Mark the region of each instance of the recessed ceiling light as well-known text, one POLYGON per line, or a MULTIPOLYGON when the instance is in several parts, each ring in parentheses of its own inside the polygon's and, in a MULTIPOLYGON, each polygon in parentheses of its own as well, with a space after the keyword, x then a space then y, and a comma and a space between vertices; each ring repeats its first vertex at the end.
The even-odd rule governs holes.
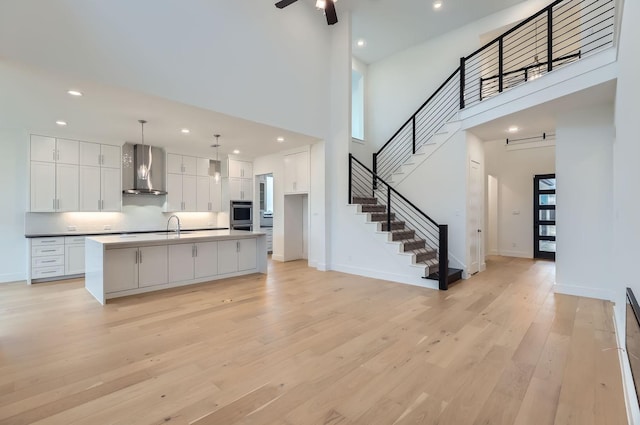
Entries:
POLYGON ((69 95, 78 97, 83 96, 83 93, 79 91, 75 90, 68 90, 67 92, 69 95))
POLYGON ((515 133, 519 131, 519 127, 515 126, 511 126, 508 128, 508 132, 511 133, 515 133))
POLYGON ((284 142, 285 138, 284 140, 284 137, 277 137, 276 141, 280 143, 284 142))
POLYGON ((233 151, 234 154, 238 154, 241 152, 237 149, 236 149, 234 150, 233 151))
POLYGON ((366 41, 363 39, 358 39, 356 43, 357 47, 361 47, 361 48, 366 46, 366 41))
POLYGON ((59 126, 67 126, 67 122, 66 121, 58 120, 57 119, 56 124, 59 126))
POLYGON ((184 134, 189 134, 190 132, 190 130, 186 128, 182 128, 184 129, 181 129, 181 132, 184 134))
POLYGON ((433 8, 436 10, 440 9, 441 8, 443 4, 441 0, 435 0, 433 4, 433 8))

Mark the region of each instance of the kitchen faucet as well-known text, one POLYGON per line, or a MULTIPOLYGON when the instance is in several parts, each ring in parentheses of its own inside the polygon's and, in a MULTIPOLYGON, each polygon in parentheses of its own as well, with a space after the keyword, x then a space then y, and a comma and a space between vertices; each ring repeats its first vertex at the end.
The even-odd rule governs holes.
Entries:
POLYGON ((177 221, 177 225, 176 230, 178 238, 180 235, 181 226, 180 224, 180 220, 178 216, 174 214, 170 216, 167 222, 167 232, 169 231, 169 227, 171 220, 171 219, 175 217, 177 221))

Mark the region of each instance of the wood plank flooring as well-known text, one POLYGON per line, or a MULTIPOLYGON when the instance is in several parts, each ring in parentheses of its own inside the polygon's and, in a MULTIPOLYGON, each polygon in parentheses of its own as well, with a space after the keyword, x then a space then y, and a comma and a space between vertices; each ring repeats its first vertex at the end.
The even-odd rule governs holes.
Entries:
POLYGON ((609 302, 552 294, 555 266, 549 262, 492 256, 487 270, 442 292, 334 272, 320 272, 307 268, 305 262, 270 263, 268 275, 256 275, 114 300, 103 307, 84 290, 82 280, 27 286, 23 284, 0 285, 0 425, 44 424, 134 424, 257 425, 352 424, 375 425, 436 424, 469 425, 627 424, 612 318, 612 307, 609 302))

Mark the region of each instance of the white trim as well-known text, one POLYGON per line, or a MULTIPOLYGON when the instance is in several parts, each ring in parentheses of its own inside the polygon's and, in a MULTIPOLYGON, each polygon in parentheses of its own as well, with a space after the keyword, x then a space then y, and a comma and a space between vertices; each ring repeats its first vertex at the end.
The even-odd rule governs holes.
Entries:
POLYGON ((624 320, 625 314, 620 319, 619 309, 614 307, 614 316, 613 318, 618 349, 619 360, 620 362, 621 376, 625 398, 625 402, 627 414, 628 423, 632 425, 640 424, 640 408, 638 405, 633 378, 627 356, 626 351, 625 330, 626 326, 625 322, 618 320, 624 320))
POLYGON ((554 283, 553 288, 554 292, 560 294, 579 296, 583 297, 599 299, 615 302, 615 299, 613 291, 605 289, 572 285, 565 285, 554 283))
POLYGON ((332 266, 332 270, 344 273, 368 277, 371 278, 389 281, 397 283, 406 284, 431 289, 438 290, 438 282, 430 279, 424 279, 420 277, 401 275, 352 266, 337 264, 332 266))
POLYGON ((327 264, 325 263, 317 263, 316 268, 319 271, 327 271, 329 270, 327 264))
POLYGON ((282 262, 286 261, 285 260, 283 255, 273 254, 272 255, 272 260, 282 262))
POLYGON ((351 140, 353 143, 362 144, 360 145, 364 145, 367 143, 363 140, 358 138, 352 137, 351 140))
POLYGON ((521 251, 500 251, 498 255, 503 256, 521 258, 526 258, 530 259, 534 257, 527 252, 521 251))
POLYGON ((26 275, 23 273, 11 273, 7 274, 1 274, 0 277, 0 283, 11 283, 23 281, 26 281, 27 279, 26 275))

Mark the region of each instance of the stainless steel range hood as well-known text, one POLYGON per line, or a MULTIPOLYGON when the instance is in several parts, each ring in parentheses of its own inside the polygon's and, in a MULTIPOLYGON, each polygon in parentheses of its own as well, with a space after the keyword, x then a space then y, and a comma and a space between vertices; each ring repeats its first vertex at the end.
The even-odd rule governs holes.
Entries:
POLYGON ((123 161, 122 170, 123 194, 130 195, 166 195, 165 186, 165 157, 164 150, 160 148, 148 145, 125 143, 122 149, 122 155, 123 161), (146 179, 139 178, 138 171, 141 166, 145 166, 148 170, 148 175, 146 179))

